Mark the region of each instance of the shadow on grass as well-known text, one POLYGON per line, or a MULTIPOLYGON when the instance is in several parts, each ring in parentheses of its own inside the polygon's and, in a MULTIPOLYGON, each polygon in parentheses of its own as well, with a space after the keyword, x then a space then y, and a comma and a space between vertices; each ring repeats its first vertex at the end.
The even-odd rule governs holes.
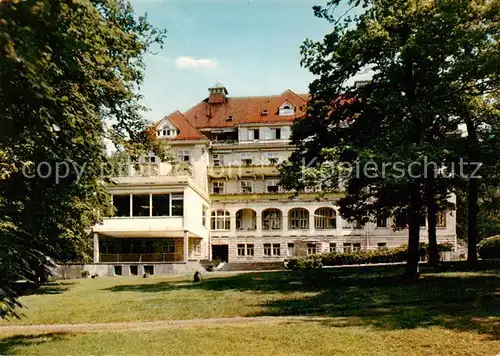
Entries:
POLYGON ((75 282, 49 282, 37 288, 27 291, 26 291, 25 295, 35 295, 56 294, 60 294, 68 290, 73 285, 75 285, 75 282))
MULTIPOLYGON (((271 296, 262 306, 262 311, 249 316, 323 316, 345 319, 348 325, 367 325, 388 330, 435 326, 464 331, 474 331, 486 334, 495 339, 500 339, 500 277, 498 273, 485 272, 463 273, 443 273, 425 274, 418 282, 408 283, 399 277, 402 271, 401 266, 391 267, 356 267, 336 269, 327 269, 298 272, 285 271, 275 272, 248 273, 225 277, 208 278, 197 284, 174 282, 161 282, 153 284, 125 285, 116 286, 108 289, 114 291, 159 292, 187 288, 194 290, 225 291, 231 290, 245 292, 290 294, 288 298, 273 299, 271 296)), ((330 323, 338 324, 338 320, 332 320, 330 323)))
POLYGON ((35 334, 31 335, 17 335, 0 339, 0 355, 6 355, 13 354, 17 348, 21 348, 55 341, 62 340, 70 336, 70 333, 61 333, 56 333, 35 334))

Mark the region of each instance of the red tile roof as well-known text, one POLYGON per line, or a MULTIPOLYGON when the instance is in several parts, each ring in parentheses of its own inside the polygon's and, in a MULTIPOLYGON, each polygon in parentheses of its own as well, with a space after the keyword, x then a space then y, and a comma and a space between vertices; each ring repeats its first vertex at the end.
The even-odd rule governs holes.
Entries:
POLYGON ((206 140, 206 137, 195 128, 179 111, 175 111, 163 119, 155 125, 156 128, 166 119, 174 126, 179 130, 178 135, 171 140, 206 140))
POLYGON ((268 96, 244 97, 227 97, 225 102, 209 104, 208 98, 183 113, 184 117, 194 126, 199 129, 206 128, 211 128, 230 127, 246 123, 263 123, 290 122, 304 115, 309 94, 297 94, 289 90, 287 90, 280 95, 268 96), (295 107, 295 114, 287 116, 279 116, 278 111, 279 107, 287 101, 295 107), (268 115, 262 115, 262 110, 267 110, 268 115), (232 116, 232 120, 228 120, 228 116, 232 116))

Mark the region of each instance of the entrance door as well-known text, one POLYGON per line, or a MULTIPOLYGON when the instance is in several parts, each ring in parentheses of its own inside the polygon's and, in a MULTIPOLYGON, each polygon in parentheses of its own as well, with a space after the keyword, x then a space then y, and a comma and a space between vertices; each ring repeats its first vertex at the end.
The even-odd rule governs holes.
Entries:
POLYGON ((212 245, 212 259, 218 259, 225 262, 228 262, 228 245, 212 245))

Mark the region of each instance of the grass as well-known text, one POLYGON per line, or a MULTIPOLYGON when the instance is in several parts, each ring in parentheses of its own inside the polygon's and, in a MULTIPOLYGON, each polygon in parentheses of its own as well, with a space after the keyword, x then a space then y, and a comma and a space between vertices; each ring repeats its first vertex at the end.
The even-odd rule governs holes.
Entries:
POLYGON ((26 353, 33 354, 67 354, 70 349, 82 354, 309 354, 395 355, 404 354, 463 355, 500 353, 500 275, 495 272, 465 272, 427 273, 416 283, 408 284, 399 279, 400 267, 369 268, 365 267, 314 271, 297 273, 286 271, 237 274, 211 274, 199 284, 192 284, 189 277, 154 277, 146 279, 131 277, 88 279, 49 284, 35 294, 22 297, 26 319, 0 322, 0 326, 10 324, 37 324, 169 320, 244 316, 315 316, 330 317, 327 321, 288 322, 277 325, 260 324, 212 326, 194 326, 156 330, 84 333, 33 334, 25 337, 14 334, 0 334, 0 354, 26 353))
POLYGON ((139 332, 117 332, 66 334, 43 334, 9 337, 0 342, 0 354, 61 355, 73 354, 94 355, 110 354, 115 355, 154 355, 158 354, 173 355, 369 355, 373 356, 426 355, 495 355, 500 349, 500 341, 486 340, 478 334, 451 331, 436 327, 407 330, 377 331, 369 327, 338 327, 333 329, 331 325, 314 322, 292 323, 280 325, 235 325, 220 327, 190 327, 179 329, 139 332))

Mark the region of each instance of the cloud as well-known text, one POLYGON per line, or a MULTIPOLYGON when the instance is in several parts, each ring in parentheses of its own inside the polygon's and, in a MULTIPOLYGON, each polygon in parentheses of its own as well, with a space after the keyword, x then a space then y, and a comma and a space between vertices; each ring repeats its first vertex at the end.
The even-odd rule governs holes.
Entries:
POLYGON ((207 59, 203 58, 198 59, 188 56, 182 56, 177 58, 175 64, 176 62, 177 67, 186 69, 195 68, 216 68, 217 66, 217 62, 211 59, 207 59))

